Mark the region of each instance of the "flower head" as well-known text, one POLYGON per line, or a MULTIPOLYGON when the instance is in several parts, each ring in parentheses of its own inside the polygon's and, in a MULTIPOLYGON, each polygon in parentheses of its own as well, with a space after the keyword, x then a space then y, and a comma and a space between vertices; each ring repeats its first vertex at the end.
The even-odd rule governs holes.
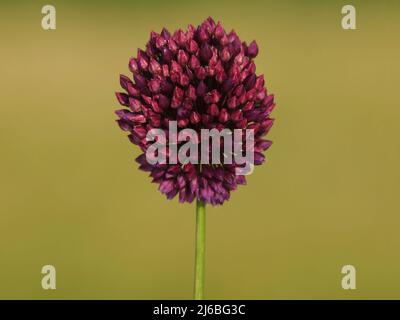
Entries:
MULTIPOLYGON (((116 92, 119 103, 127 108, 115 111, 119 118, 117 121, 121 129, 129 132, 129 138, 132 143, 139 146, 143 153, 136 160, 140 165, 140 169, 149 172, 154 182, 159 184, 159 190, 171 199, 178 195, 180 202, 192 202, 195 198, 213 205, 221 204, 230 197, 230 192, 236 189, 238 185, 246 183, 245 176, 236 174, 235 169, 240 165, 234 162, 230 164, 174 164, 162 163, 150 164, 146 158, 146 152, 151 142, 145 138, 150 129, 158 128, 167 132, 171 121, 176 121, 179 131, 189 127, 197 132, 202 129, 252 129, 254 133, 254 165, 261 165, 265 160, 263 152, 271 145, 271 141, 263 139, 273 124, 273 120, 269 116, 274 107, 274 96, 267 93, 263 75, 256 76, 256 67, 253 59, 258 55, 258 47, 255 40, 248 45, 240 40, 234 31, 226 33, 220 22, 216 24, 211 17, 197 27, 190 25, 186 31, 179 29, 172 35, 164 28, 159 35, 152 31, 145 50, 138 50, 137 56, 129 60, 129 68, 133 75, 133 80, 124 75, 120 75, 120 83, 125 92, 116 92)), ((170 150, 166 151, 166 158, 170 156, 170 150)))

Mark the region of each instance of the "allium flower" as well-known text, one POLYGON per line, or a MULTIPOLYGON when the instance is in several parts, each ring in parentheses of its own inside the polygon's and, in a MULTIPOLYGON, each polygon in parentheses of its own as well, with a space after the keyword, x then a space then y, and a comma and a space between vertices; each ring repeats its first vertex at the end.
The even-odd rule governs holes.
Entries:
POLYGON ((197 131, 203 128, 210 129, 254 129, 254 165, 261 165, 264 161, 263 152, 271 145, 271 141, 263 139, 273 124, 273 120, 269 116, 274 107, 274 96, 267 94, 263 75, 256 76, 256 67, 253 59, 258 55, 258 47, 255 40, 248 45, 240 40, 234 31, 226 33, 219 21, 216 25, 212 18, 208 18, 197 28, 189 24, 187 31, 179 29, 172 35, 164 28, 159 35, 153 31, 144 51, 139 49, 136 57, 129 60, 129 68, 133 75, 133 82, 128 76, 120 75, 120 83, 125 92, 116 92, 119 103, 127 108, 115 111, 119 118, 118 123, 121 129, 130 133, 128 137, 132 143, 139 146, 143 152, 136 160, 140 165, 140 169, 149 172, 154 182, 159 183, 159 190, 172 200, 179 193, 179 202, 191 202, 195 199, 213 205, 221 204, 230 197, 230 192, 236 189, 238 185, 246 183, 245 176, 235 174, 236 164, 204 165, 184 164, 148 164, 145 153, 150 143, 146 138, 146 133, 153 128, 159 128, 167 131, 169 122, 173 120, 177 121, 178 129, 191 128, 197 131))
MULTIPOLYGON (((170 123, 176 122, 179 130, 192 129, 196 134, 205 129, 212 129, 217 132, 238 132, 245 141, 235 144, 241 147, 232 151, 235 155, 251 148, 252 160, 256 166, 262 164, 265 158, 262 152, 269 148, 272 142, 263 139, 274 122, 269 116, 275 105, 273 95, 268 95, 264 83, 264 78, 255 74, 256 69, 253 59, 258 55, 258 47, 255 41, 248 45, 240 40, 234 31, 226 33, 221 25, 209 18, 196 28, 190 24, 187 31, 178 30, 172 35, 164 28, 160 34, 152 32, 145 50, 138 50, 137 58, 130 58, 129 68, 133 75, 133 82, 128 76, 120 75, 120 83, 125 92, 116 92, 119 103, 127 108, 115 111, 119 118, 118 123, 122 130, 128 131, 130 141, 139 146, 143 153, 136 159, 142 170, 150 172, 153 182, 159 183, 159 190, 172 200, 179 193, 179 202, 191 202, 196 198, 196 241, 195 286, 194 295, 195 299, 202 299, 204 291, 205 223, 205 204, 218 205, 229 199, 231 191, 235 190, 238 185, 246 183, 245 176, 237 174, 237 169, 243 164, 238 161, 229 162, 219 161, 215 164, 191 162, 185 164, 167 161, 175 156, 175 146, 184 143, 171 137, 170 123), (148 152, 152 144, 147 138, 156 128, 163 133, 167 133, 169 148, 163 149, 162 156, 168 159, 165 163, 148 161, 148 152), (251 142, 247 141, 247 132, 251 132, 251 142), (172 139, 176 145, 171 149, 172 139)), ((229 144, 219 139, 221 149, 229 144)), ((217 155, 220 159, 232 155, 229 150, 229 154, 217 155)), ((201 152, 206 153, 211 150, 206 148, 201 152)), ((201 144, 203 137, 195 143, 201 144)))

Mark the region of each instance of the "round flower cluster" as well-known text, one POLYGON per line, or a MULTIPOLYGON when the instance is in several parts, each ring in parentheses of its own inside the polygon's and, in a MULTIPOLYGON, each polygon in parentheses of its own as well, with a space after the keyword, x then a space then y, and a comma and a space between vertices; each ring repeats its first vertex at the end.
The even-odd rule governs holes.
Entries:
POLYGON ((177 121, 178 130, 190 128, 198 132, 202 129, 254 129, 254 164, 258 165, 264 162, 263 152, 271 145, 271 141, 263 139, 273 124, 273 120, 269 116, 274 107, 274 96, 267 93, 263 75, 256 76, 256 67, 253 59, 258 55, 258 47, 255 40, 248 45, 240 40, 235 31, 225 32, 220 22, 215 23, 211 17, 197 27, 190 25, 186 31, 178 30, 172 35, 165 29, 159 34, 152 31, 145 50, 138 50, 137 58, 130 58, 129 68, 133 75, 133 82, 128 76, 120 75, 120 83, 125 92, 116 92, 119 103, 127 108, 115 111, 119 118, 117 121, 122 130, 129 132, 129 138, 132 143, 139 146, 143 152, 136 160, 140 165, 140 169, 150 172, 153 182, 159 183, 159 190, 170 199, 179 194, 180 202, 192 202, 195 198, 213 205, 221 204, 230 197, 230 192, 236 189, 237 185, 247 183, 244 176, 235 174, 236 163, 215 165, 209 164, 151 164, 147 162, 145 153, 151 142, 146 140, 146 133, 153 128, 163 129, 167 134, 170 121, 177 121))

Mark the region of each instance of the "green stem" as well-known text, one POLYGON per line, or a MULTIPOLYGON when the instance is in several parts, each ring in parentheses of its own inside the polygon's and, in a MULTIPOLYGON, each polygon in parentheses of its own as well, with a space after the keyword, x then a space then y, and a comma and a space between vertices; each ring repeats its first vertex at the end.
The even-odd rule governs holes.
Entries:
POLYGON ((194 297, 195 300, 202 300, 204 296, 204 284, 205 254, 205 205, 203 201, 197 200, 196 207, 196 233, 195 256, 195 274, 194 297))

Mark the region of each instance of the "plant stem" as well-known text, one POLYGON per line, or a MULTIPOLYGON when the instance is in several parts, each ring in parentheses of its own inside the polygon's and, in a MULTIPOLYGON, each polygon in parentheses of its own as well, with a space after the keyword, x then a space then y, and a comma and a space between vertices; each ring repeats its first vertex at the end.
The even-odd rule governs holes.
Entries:
POLYGON ((194 300, 202 300, 204 296, 204 284, 205 254, 205 203, 197 199, 196 208, 196 233, 195 256, 195 273, 194 296, 194 300))

